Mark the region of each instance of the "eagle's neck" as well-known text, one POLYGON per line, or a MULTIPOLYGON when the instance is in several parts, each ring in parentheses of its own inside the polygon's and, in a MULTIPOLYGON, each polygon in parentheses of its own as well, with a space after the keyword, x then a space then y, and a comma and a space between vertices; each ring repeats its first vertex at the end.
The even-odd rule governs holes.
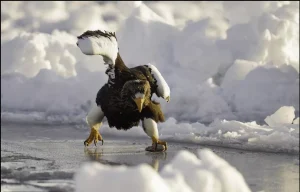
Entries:
POLYGON ((115 68, 122 72, 123 71, 127 71, 129 69, 125 64, 122 59, 118 51, 117 57, 115 61, 115 68))
POLYGON ((117 83, 115 82, 119 82, 118 85, 121 80, 121 85, 122 83, 123 78, 120 76, 124 76, 126 77, 127 75, 124 75, 130 73, 129 71, 130 71, 129 69, 124 63, 119 53, 118 53, 116 58, 115 63, 114 65, 110 64, 108 66, 106 73, 109 77, 108 82, 109 88, 112 84, 113 85, 117 83))

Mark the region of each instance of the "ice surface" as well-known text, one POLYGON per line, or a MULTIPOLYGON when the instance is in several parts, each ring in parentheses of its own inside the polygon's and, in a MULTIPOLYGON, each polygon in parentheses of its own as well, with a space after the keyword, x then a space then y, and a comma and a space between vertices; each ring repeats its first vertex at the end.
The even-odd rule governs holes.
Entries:
MULTIPOLYGON (((289 106, 295 109, 294 116, 299 117, 299 2, 273 2, 109 2, 105 3, 89 2, 1 2, 1 120, 24 122, 84 124, 86 115, 95 99, 96 93, 107 80, 101 56, 85 56, 76 45, 76 37, 86 31, 98 29, 112 31, 116 31, 120 53, 125 63, 130 67, 151 63, 157 67, 168 84, 172 95, 171 103, 161 102, 167 121, 159 126, 161 137, 176 140, 227 146, 239 148, 299 153, 299 129, 291 115, 287 124, 279 125, 273 120, 264 125, 265 118, 273 114, 282 107, 289 106)), ((105 123, 102 131, 117 135, 143 135, 140 128, 135 128, 126 133, 109 129, 105 123)), ((282 111, 276 121, 291 113, 282 111)))
POLYGON ((207 192, 212 191, 217 191, 232 192, 237 191, 242 192, 246 192, 250 191, 242 175, 233 167, 209 149, 204 149, 199 152, 199 160, 193 153, 183 150, 178 152, 172 161, 164 167, 160 173, 158 173, 148 165, 144 164, 135 167, 115 166, 104 165, 99 163, 85 163, 75 175, 75 180, 76 184, 75 189, 76 192, 83 191, 98 191, 100 185, 102 190, 114 192, 115 191, 138 191, 142 192, 167 191, 180 191, 184 192, 201 191, 207 192))

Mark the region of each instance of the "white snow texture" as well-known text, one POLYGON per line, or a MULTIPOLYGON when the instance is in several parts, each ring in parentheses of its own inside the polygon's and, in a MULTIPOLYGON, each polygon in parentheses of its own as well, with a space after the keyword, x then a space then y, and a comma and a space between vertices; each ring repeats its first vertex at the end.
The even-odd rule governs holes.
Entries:
POLYGON ((97 162, 83 164, 78 172, 74 176, 76 183, 75 188, 75 192, 88 191, 95 192, 100 190, 114 192, 122 191, 141 192, 194 192, 198 191, 205 192, 251 192, 240 172, 230 165, 224 160, 208 149, 203 149, 198 151, 200 159, 195 155, 187 151, 179 151, 172 161, 168 164, 164 166, 160 173, 157 172, 147 164, 143 164, 133 167, 104 165, 97 162))
MULTIPOLYGON (((83 54, 76 44, 78 36, 87 30, 103 30, 116 32, 120 54, 125 63, 130 67, 151 63, 157 67, 168 84, 172 96, 170 104, 161 99, 161 103, 167 122, 158 125, 160 138, 233 147, 244 149, 283 152, 299 153, 299 2, 286 1, 236 2, 110 2, 103 3, 91 2, 66 2, 62 1, 44 2, 8 2, 1 2, 1 121, 9 121, 51 123, 68 123, 83 124, 86 130, 85 116, 95 102, 96 93, 107 80, 102 57, 96 55, 92 56, 83 54)), ((125 132, 110 129, 105 122, 100 132, 107 133, 140 136, 145 136, 140 126, 125 132)))

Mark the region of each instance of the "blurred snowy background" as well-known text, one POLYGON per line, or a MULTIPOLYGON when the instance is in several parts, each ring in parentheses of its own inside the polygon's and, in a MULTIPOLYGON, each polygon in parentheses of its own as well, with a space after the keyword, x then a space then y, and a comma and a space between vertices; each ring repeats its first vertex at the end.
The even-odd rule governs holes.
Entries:
MULTIPOLYGON (((233 145, 237 143, 243 148, 261 148, 265 150, 293 152, 299 153, 299 128, 297 124, 299 113, 299 2, 278 1, 244 2, 124 2, 66 2, 62 1, 36 2, 1 2, 1 120, 5 121, 55 124, 75 124, 86 130, 85 116, 95 98, 97 92, 107 80, 101 56, 85 56, 76 45, 76 37, 88 30, 100 30, 116 31, 121 55, 126 64, 131 67, 151 63, 158 67, 171 88, 171 102, 167 103, 160 100, 167 119, 160 127, 160 132, 165 138, 223 145, 233 145)), ((142 129, 133 129, 126 133, 108 129, 104 124, 104 132, 144 135, 142 129)))

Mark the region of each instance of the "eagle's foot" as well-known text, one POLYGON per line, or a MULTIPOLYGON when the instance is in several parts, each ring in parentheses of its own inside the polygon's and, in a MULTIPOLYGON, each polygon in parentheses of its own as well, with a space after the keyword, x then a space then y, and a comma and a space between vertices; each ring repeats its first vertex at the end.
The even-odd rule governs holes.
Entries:
POLYGON ((104 142, 102 137, 98 130, 94 128, 93 129, 92 127, 91 132, 88 138, 84 141, 84 145, 87 146, 88 146, 94 141, 95 146, 97 146, 97 142, 100 141, 102 141, 102 145, 103 145, 103 141, 104 142))
POLYGON ((167 149, 167 142, 163 141, 153 138, 152 139, 152 146, 147 147, 146 150, 146 151, 153 152, 159 152, 166 151, 167 149))

